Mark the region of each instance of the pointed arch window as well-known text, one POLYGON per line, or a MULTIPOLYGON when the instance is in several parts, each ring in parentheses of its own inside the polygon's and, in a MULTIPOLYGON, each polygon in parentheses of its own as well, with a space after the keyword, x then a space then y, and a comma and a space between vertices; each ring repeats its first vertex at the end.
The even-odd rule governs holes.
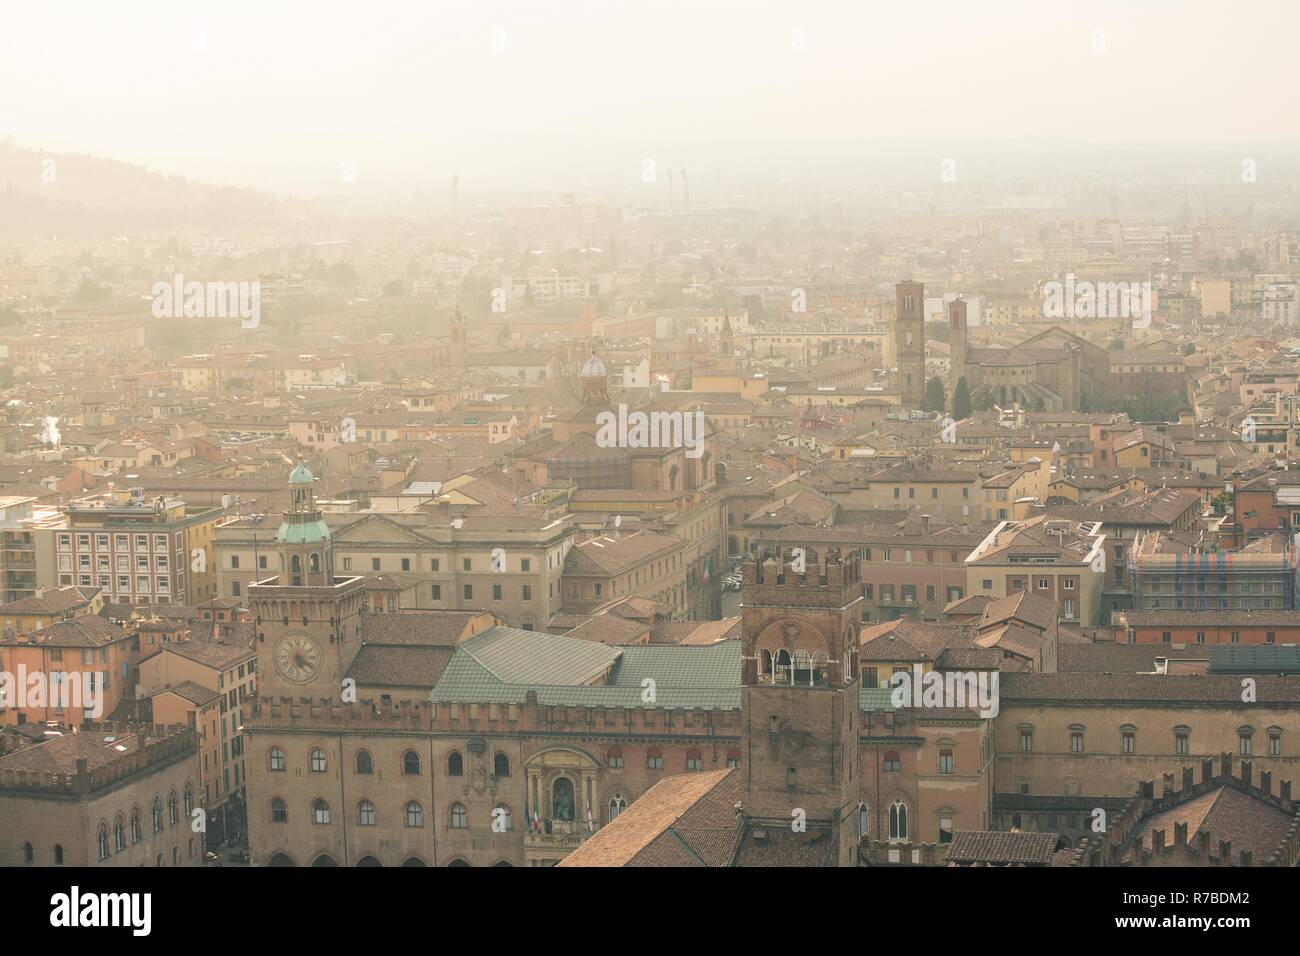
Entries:
POLYGON ((899 798, 889 808, 889 840, 894 841, 908 841, 908 811, 905 803, 899 798))

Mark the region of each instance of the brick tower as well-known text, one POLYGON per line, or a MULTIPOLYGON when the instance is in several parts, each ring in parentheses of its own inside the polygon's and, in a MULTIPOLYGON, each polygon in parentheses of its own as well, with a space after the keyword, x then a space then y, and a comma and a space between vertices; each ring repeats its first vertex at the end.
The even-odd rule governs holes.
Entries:
POLYGON ((800 556, 797 548, 782 555, 775 552, 743 565, 742 654, 742 731, 744 738, 744 813, 747 821, 788 828, 802 809, 809 833, 829 831, 837 865, 855 865, 857 844, 856 815, 859 796, 857 735, 861 724, 859 694, 859 560, 856 556, 841 558, 835 551, 820 557, 808 550, 803 556, 804 573, 799 573, 800 556))
MULTIPOLYGON (((950 358, 951 356, 948 396, 955 396, 959 381, 966 375, 967 341, 967 305, 964 299, 958 298, 948 304, 950 358)), ((968 389, 972 384, 968 381, 968 389)))
POLYGON ((903 407, 910 409, 920 408, 923 401, 925 388, 924 285, 920 282, 904 281, 896 284, 895 352, 899 378, 899 385, 903 407))

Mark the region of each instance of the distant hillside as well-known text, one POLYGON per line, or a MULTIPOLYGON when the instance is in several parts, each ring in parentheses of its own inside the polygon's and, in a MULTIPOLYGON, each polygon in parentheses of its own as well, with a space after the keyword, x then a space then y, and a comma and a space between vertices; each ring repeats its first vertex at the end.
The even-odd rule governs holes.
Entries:
POLYGON ((0 142, 0 240, 55 234, 77 235, 89 238, 139 231, 185 228, 214 232, 244 226, 269 225, 310 214, 311 206, 247 189, 219 187, 152 171, 128 163, 90 156, 33 151, 0 142))

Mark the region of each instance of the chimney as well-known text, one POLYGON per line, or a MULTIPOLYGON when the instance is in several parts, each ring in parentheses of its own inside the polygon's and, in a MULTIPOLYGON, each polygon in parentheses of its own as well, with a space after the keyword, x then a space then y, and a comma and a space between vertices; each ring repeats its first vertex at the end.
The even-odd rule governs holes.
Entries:
POLYGON ((922 514, 921 518, 922 530, 922 534, 924 537, 928 537, 931 518, 930 514, 922 514))
POLYGON ((1242 867, 1248 867, 1252 865, 1253 855, 1252 851, 1245 850, 1240 853, 1241 863, 1242 867))
POLYGON ((1180 847, 1185 847, 1187 843, 1188 829, 1188 822, 1176 822, 1174 826, 1174 845, 1180 847))
POLYGON ((1219 856, 1221 863, 1228 863, 1231 859, 1231 841, 1221 840, 1219 843, 1219 856))
POLYGON ((1162 828, 1152 832, 1152 847, 1153 851, 1163 850, 1165 845, 1165 832, 1162 828))
POLYGON ((1263 770, 1259 776, 1259 788, 1267 793, 1271 794, 1271 771, 1263 770))
POLYGON ((1284 780, 1280 782, 1280 796, 1283 801, 1290 802, 1291 798, 1291 780, 1284 780))
POLYGON ((1252 760, 1243 760, 1241 766, 1241 772, 1240 776, 1243 783, 1249 786, 1252 782, 1252 760))
POLYGON ((1183 790, 1191 789, 1194 784, 1194 768, 1190 767, 1184 767, 1182 770, 1182 786, 1183 790))
POLYGON ((1202 759, 1202 771, 1201 782, 1205 783, 1211 780, 1214 776, 1213 769, 1213 758, 1207 757, 1202 759))
POLYGON ((1221 752, 1221 774, 1226 777, 1232 777, 1232 767, 1233 757, 1230 752, 1221 752))

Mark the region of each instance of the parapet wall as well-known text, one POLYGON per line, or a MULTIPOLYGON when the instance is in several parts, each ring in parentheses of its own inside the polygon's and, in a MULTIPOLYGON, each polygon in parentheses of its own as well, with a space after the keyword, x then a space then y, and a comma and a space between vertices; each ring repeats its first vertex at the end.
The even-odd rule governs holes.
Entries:
POLYGON ((107 765, 90 770, 86 758, 77 759, 72 773, 48 773, 0 768, 0 790, 42 793, 53 796, 86 797, 114 786, 127 779, 150 772, 179 758, 198 754, 198 736, 195 730, 185 725, 147 725, 113 722, 85 723, 79 730, 79 734, 100 737, 107 735, 137 735, 142 739, 137 749, 117 756, 107 765))
POLYGON ((702 737, 741 735, 740 710, 629 708, 539 705, 535 692, 529 691, 523 704, 433 703, 407 700, 388 702, 365 700, 347 704, 331 698, 259 698, 253 702, 245 727, 254 730, 329 728, 333 730, 406 733, 591 734, 702 737))

